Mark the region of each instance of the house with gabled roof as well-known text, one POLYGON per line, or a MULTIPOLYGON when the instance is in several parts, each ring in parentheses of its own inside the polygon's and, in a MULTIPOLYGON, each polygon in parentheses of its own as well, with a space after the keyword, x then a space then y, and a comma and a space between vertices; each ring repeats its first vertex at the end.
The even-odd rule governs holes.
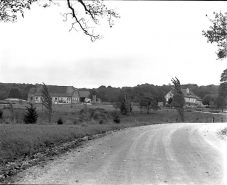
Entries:
MULTIPOLYGON (((79 91, 75 88, 72 86, 55 86, 49 85, 48 88, 49 93, 52 99, 52 103, 55 104, 66 104, 79 103, 80 101, 79 91)), ((41 103, 42 91, 42 85, 40 85, 34 88, 31 88, 28 94, 28 102, 35 103, 41 103)))
MULTIPOLYGON (((184 96, 185 102, 185 106, 193 107, 194 106, 198 106, 202 105, 202 99, 196 95, 188 88, 184 89, 181 89, 182 92, 184 96)), ((169 99, 173 98, 173 94, 174 88, 171 88, 169 92, 164 96, 166 100, 167 103, 169 100, 169 99)))

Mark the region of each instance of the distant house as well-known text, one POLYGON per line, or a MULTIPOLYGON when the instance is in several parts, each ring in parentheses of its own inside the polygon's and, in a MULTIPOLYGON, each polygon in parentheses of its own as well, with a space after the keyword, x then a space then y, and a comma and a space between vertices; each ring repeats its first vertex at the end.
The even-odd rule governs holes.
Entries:
MULTIPOLYGON (((72 86, 53 86, 49 85, 48 88, 49 93, 52 99, 52 103, 55 104, 66 104, 79 103, 80 101, 79 91, 75 88, 72 86)), ((35 88, 31 88, 28 94, 28 102, 37 103, 41 103, 42 91, 42 85, 39 86, 35 88)))
POLYGON ((6 102, 11 103, 18 103, 25 102, 27 101, 22 99, 16 98, 8 98, 3 100, 6 102))
POLYGON ((91 102, 91 99, 89 99, 90 92, 88 91, 79 91, 80 101, 81 102, 91 102))
MULTIPOLYGON (((189 106, 190 107, 202 105, 202 99, 200 98, 191 91, 191 90, 187 88, 188 89, 181 89, 183 93, 185 101, 185 106, 189 106)), ((165 97, 167 104, 170 98, 173 98, 173 89, 174 91, 173 87, 164 97, 165 97)))

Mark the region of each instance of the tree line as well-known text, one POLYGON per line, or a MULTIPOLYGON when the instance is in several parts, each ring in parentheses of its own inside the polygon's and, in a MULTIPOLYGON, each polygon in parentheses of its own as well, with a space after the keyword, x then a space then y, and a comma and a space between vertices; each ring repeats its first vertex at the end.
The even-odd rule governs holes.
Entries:
MULTIPOLYGON (((90 97, 92 100, 92 96, 95 95, 99 98, 100 98, 102 102, 112 102, 110 103, 118 102, 127 95, 127 97, 131 99, 132 101, 136 101, 141 96, 153 98, 157 101, 159 102, 163 102, 165 101, 164 97, 167 92, 174 86, 170 84, 159 86, 151 84, 145 83, 147 84, 143 84, 132 87, 125 87, 119 88, 108 86, 107 87, 102 85, 98 88, 89 89, 85 88, 78 89, 81 90, 86 90, 90 91, 90 97)), ((22 99, 27 100, 29 90, 33 87, 36 87, 36 84, 32 84, 6 83, 0 83, 0 100, 2 100, 8 98, 18 98, 22 99)), ((199 86, 195 84, 184 84, 186 85, 181 85, 182 89, 187 88, 188 88, 192 91, 203 100, 206 96, 206 100, 208 99, 208 101, 204 102, 209 102, 210 99, 215 98, 218 94, 218 90, 219 86, 215 85, 199 86)))

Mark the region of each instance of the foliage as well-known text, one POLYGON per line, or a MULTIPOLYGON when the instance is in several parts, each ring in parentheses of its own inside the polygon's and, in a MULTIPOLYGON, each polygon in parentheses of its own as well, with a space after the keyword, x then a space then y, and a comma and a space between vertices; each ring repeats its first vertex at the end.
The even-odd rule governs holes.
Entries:
MULTIPOLYGON (((26 100, 28 95, 29 90, 33 87, 35 87, 35 85, 29 84, 21 84, 17 83, 19 84, 13 83, 0 83, 0 100, 7 99, 5 98, 11 97, 10 93, 11 89, 18 89, 20 95, 19 96, 22 96, 19 98, 26 100)), ((12 96, 18 98, 18 96, 17 92, 16 95, 17 96, 12 96)))
POLYGON ((227 13, 223 13, 221 12, 219 13, 213 12, 214 16, 214 19, 208 19, 211 21, 212 25, 209 30, 205 31, 202 32, 205 37, 207 38, 207 42, 213 43, 217 43, 218 49, 217 53, 218 59, 222 59, 221 60, 227 57, 227 13))
POLYGON ((4 111, 0 110, 0 119, 4 118, 3 117, 3 112, 4 111))
POLYGON ((158 105, 158 101, 156 101, 154 97, 153 97, 151 93, 140 93, 136 96, 135 101, 139 104, 140 112, 141 113, 142 113, 142 109, 146 109, 147 113, 148 115, 150 110, 150 109, 157 110, 159 109, 158 105))
POLYGON ((216 98, 216 99, 214 103, 217 109, 221 109, 223 113, 223 109, 225 109, 227 105, 227 103, 226 98, 220 95, 216 98))
POLYGON ((52 117, 52 99, 49 93, 48 88, 43 82, 42 97, 41 99, 42 103, 42 104, 45 108, 45 113, 47 114, 49 123, 51 123, 52 117))
POLYGON ((30 107, 27 107, 26 105, 26 111, 28 111, 24 113, 24 119, 23 119, 26 124, 35 124, 37 120, 38 116, 36 111, 36 107, 34 107, 32 103, 29 103, 30 107))
POLYGON ((172 102, 174 100, 170 97, 168 100, 168 101, 169 106, 172 102))
POLYGON ((125 98, 121 101, 120 108, 120 110, 121 114, 125 115, 133 113, 132 112, 132 108, 131 101, 125 94, 125 98))
POLYGON ((17 98, 21 99, 21 94, 18 88, 11 88, 11 89, 8 95, 8 98, 17 98))
POLYGON ((64 124, 63 123, 63 121, 61 117, 57 120, 57 124, 60 125, 64 124))
POLYGON ((106 109, 101 108, 89 109, 91 108, 85 109, 85 108, 81 110, 80 111, 79 113, 80 117, 80 121, 82 122, 87 121, 91 121, 93 120, 99 122, 100 124, 105 122, 111 117, 108 115, 108 111, 104 110, 106 109))
POLYGON ((119 114, 115 109, 112 113, 112 115, 114 123, 118 123, 119 125, 120 121, 120 115, 119 114))
MULTIPOLYGON (((71 20, 71 27, 70 31, 73 29, 77 30, 77 27, 83 31, 85 35, 88 35, 91 39, 92 42, 103 37, 98 34, 94 34, 94 30, 92 25, 87 23, 92 19, 93 25, 97 25, 101 22, 98 20, 105 17, 110 27, 112 27, 114 24, 113 18, 119 18, 119 16, 113 9, 109 9, 104 5, 102 0, 94 0, 90 1, 80 0, 75 1, 73 0, 67 0, 63 1, 66 5, 68 9, 68 12, 62 14, 64 18, 64 21, 71 20)), ((52 5, 56 5, 61 6, 59 5, 63 3, 56 3, 52 0, 48 0, 43 2, 40 0, 22 0, 24 1, 18 0, 0 0, 0 21, 9 22, 16 22, 18 13, 24 17, 24 9, 31 9, 31 5, 35 2, 39 2, 37 3, 45 8, 49 7, 52 5)))
POLYGON ((205 96, 202 100, 203 105, 208 105, 208 106, 212 104, 212 102, 214 102, 216 98, 216 95, 211 95, 209 94, 205 96))
POLYGON ((173 106, 177 111, 179 115, 182 122, 184 122, 184 105, 185 103, 184 96, 181 90, 181 87, 179 79, 178 80, 175 76, 175 79, 172 79, 172 83, 174 84, 173 96, 173 100, 172 104, 173 106))

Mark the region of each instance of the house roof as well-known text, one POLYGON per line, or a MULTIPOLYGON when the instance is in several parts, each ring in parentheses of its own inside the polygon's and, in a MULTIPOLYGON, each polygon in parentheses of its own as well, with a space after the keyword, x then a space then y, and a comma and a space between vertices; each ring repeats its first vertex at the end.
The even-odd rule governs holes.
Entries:
MULTIPOLYGON (((191 91, 191 90, 187 88, 187 89, 184 89, 181 89, 182 93, 183 93, 184 97, 190 98, 194 98, 198 101, 202 101, 202 99, 200 98, 191 91), (189 94, 187 91, 187 90, 188 89, 189 90, 189 94)), ((172 87, 168 93, 167 92, 165 96, 171 91, 173 91, 174 87, 173 89, 172 87)))
POLYGON ((79 91, 79 96, 82 98, 87 98, 90 94, 90 92, 88 91, 79 91))
MULTIPOLYGON (((72 95, 76 89, 72 86, 47 86, 48 88, 49 94, 53 97, 57 97, 64 96, 62 97, 68 96, 72 96, 72 95)), ((32 88, 31 88, 28 94, 31 94, 37 96, 41 96, 42 94, 42 86, 38 86, 40 87, 32 88)))

